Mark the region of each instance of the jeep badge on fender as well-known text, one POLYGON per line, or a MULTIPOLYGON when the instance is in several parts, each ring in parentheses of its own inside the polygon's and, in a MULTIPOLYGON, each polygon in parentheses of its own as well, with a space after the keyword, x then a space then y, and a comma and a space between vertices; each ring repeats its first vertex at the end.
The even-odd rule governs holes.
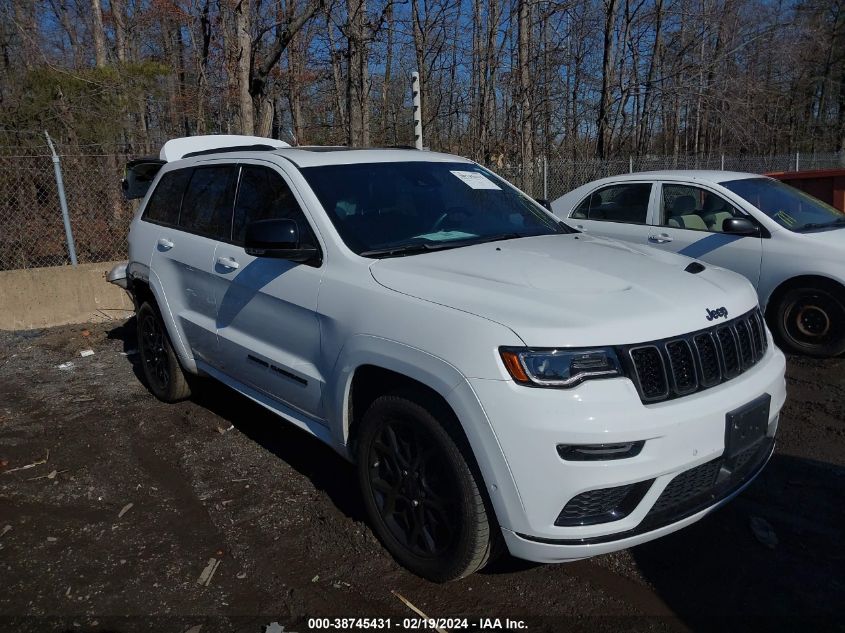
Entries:
POLYGON ((714 310, 705 309, 707 314, 706 318, 708 321, 712 321, 718 318, 728 318, 728 310, 724 306, 714 310))

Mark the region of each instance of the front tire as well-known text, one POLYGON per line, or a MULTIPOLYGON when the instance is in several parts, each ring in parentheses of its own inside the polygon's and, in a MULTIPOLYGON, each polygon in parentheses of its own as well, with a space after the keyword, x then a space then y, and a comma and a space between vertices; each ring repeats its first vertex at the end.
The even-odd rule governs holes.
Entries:
POLYGON ((170 403, 181 401, 189 397, 191 393, 185 374, 178 360, 158 310, 150 303, 144 302, 137 312, 137 323, 138 345, 144 378, 148 388, 158 399, 170 403))
POLYGON ((783 347, 791 352, 817 357, 832 357, 845 353, 845 291, 837 285, 820 281, 787 289, 776 306, 773 316, 773 329, 783 347))
POLYGON ((460 437, 456 440, 446 427, 456 423, 451 414, 440 407, 421 404, 424 400, 411 393, 398 393, 380 397, 373 402, 363 417, 356 451, 358 475, 366 509, 372 526, 386 548, 401 565, 418 575, 436 582, 446 582, 468 576, 483 567, 489 560, 494 541, 495 524, 484 500, 480 475, 475 475, 460 437))

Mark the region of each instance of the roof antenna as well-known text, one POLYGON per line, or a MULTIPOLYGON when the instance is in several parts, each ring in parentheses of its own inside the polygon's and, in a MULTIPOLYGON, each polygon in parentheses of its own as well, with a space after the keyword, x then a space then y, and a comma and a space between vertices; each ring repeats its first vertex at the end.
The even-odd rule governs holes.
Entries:
POLYGON ((296 146, 300 146, 298 140, 296 136, 293 132, 292 128, 288 128, 288 133, 292 141, 292 145, 296 147, 296 146))

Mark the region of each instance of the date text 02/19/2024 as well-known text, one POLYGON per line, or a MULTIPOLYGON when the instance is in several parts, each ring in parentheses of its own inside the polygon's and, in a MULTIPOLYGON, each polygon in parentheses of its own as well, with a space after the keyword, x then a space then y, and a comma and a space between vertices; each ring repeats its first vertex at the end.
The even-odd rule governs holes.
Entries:
POLYGON ((390 618, 308 618, 307 623, 308 630, 359 630, 363 629, 411 631, 420 630, 464 630, 483 631, 506 630, 525 630, 529 627, 523 620, 506 618, 428 618, 416 617, 397 620, 390 618))

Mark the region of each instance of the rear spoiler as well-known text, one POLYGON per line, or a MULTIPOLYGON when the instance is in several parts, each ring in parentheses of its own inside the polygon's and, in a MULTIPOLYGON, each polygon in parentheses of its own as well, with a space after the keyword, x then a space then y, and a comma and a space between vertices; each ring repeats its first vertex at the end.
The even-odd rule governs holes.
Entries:
POLYGON ((184 158, 223 151, 244 151, 271 150, 290 147, 288 143, 275 139, 243 135, 202 135, 172 139, 164 144, 160 152, 159 158, 151 157, 132 160, 126 164, 122 187, 124 197, 128 200, 143 198, 161 167, 169 162, 184 158))
POLYGON ((121 182, 123 194, 126 200, 140 199, 144 197, 158 172, 167 161, 155 158, 141 158, 127 162, 125 166, 124 177, 121 182))

